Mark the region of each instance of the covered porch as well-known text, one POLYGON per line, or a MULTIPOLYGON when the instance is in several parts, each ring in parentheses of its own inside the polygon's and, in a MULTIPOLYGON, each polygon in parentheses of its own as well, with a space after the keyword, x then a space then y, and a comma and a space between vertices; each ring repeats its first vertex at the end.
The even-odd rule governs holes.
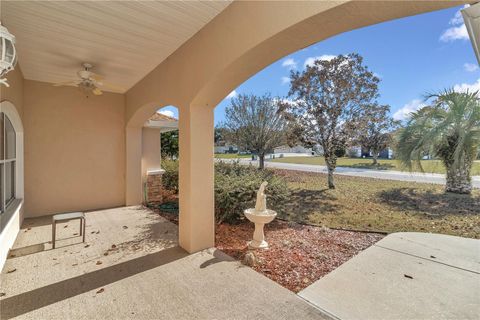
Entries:
POLYGON ((326 315, 293 293, 214 248, 190 255, 178 245, 177 237, 178 233, 177 226, 149 210, 134 206, 95 211, 86 213, 87 228, 86 243, 81 243, 77 221, 59 224, 56 249, 51 249, 51 226, 49 217, 26 219, 1 275, 0 318, 5 319, 124 319, 128 318, 149 319, 259 319, 330 319, 326 315))
POLYGON ((6 76, 9 86, 0 85, 0 113, 11 122, 16 153, 7 161, 16 163, 11 173, 9 202, 2 198, 0 222, 0 269, 3 265, 0 306, 2 318, 48 319, 85 318, 117 319, 122 318, 208 318, 321 319, 329 316, 296 295, 215 249, 214 186, 214 108, 224 97, 245 80, 277 60, 304 47, 346 31, 394 19, 455 6, 473 1, 285 1, 273 3, 268 1, 176 2, 83 2, 1 1, 1 21, 16 38, 18 64, 6 76), (179 111, 179 228, 142 207, 147 171, 156 169, 160 147, 146 125, 156 111, 165 106, 176 106, 179 111), (57 248, 51 250, 51 214, 74 211, 87 212, 87 243, 78 243, 77 222, 59 225, 57 248), (103 80, 96 83, 101 87, 86 92, 70 85, 57 87, 52 84, 77 81, 78 68, 89 61, 103 80), (101 81, 110 82, 116 86, 102 86, 101 81))
POLYGON ((266 66, 290 53, 342 32, 402 17, 454 6, 468 1, 405 1, 278 2, 188 2, 184 3, 152 2, 67 2, 61 3, 4 1, 1 5, 1 22, 15 37, 19 63, 5 76, 10 87, 1 86, 2 110, 8 110, 7 117, 14 119, 17 148, 15 180, 17 202, 5 209, 11 219, 2 219, 1 261, 12 245, 23 219, 63 212, 92 210, 109 207, 138 205, 143 202, 147 140, 144 133, 144 125, 159 108, 169 105, 179 109, 179 198, 180 204, 179 245, 190 253, 214 246, 214 176, 213 145, 214 107, 235 87, 266 66))

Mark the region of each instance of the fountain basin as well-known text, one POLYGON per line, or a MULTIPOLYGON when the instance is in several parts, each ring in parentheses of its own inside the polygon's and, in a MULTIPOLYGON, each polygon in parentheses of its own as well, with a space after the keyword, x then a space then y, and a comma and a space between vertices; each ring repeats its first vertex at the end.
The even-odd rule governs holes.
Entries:
POLYGON ((264 210, 266 211, 259 212, 254 209, 255 208, 245 209, 244 213, 248 220, 255 224, 255 228, 253 237, 253 241, 248 242, 249 249, 264 249, 268 248, 268 244, 265 240, 264 233, 264 225, 272 221, 278 215, 275 211, 268 209, 264 210))
POLYGON ((260 223, 265 224, 270 222, 273 221, 277 214, 274 210, 267 209, 266 211, 259 213, 254 208, 250 208, 243 211, 248 220, 254 223, 260 223))

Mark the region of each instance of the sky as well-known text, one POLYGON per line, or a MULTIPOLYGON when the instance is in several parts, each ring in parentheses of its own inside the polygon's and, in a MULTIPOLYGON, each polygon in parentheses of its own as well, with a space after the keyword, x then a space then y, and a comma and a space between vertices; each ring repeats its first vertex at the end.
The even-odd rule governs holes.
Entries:
MULTIPOLYGON (((391 105, 391 115, 398 120, 405 120, 410 112, 414 111, 423 105, 423 98, 425 94, 439 91, 446 88, 480 90, 480 70, 464 24, 460 12, 461 7, 448 9, 386 22, 337 35, 289 55, 277 61, 256 74, 232 91, 215 109, 215 125, 225 120, 225 108, 229 106, 230 100, 238 94, 252 94, 261 95, 268 92, 273 96, 285 97, 289 90, 289 75, 291 70, 304 70, 305 65, 317 59, 330 59, 339 54, 358 53, 363 56, 365 65, 380 78, 379 91, 380 95, 379 103, 391 105)), ((169 115, 178 117, 177 110, 171 106, 160 110, 169 115)))

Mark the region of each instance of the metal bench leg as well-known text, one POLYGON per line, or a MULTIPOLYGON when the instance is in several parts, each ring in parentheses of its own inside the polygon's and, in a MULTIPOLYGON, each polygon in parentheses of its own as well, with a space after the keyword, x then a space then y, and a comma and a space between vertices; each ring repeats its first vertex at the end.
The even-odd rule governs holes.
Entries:
POLYGON ((80 229, 80 236, 82 236, 83 232, 83 221, 82 220, 84 219, 79 219, 80 225, 79 223, 80 229))
POLYGON ((56 229, 56 221, 52 221, 52 249, 55 249, 55 245, 56 229))

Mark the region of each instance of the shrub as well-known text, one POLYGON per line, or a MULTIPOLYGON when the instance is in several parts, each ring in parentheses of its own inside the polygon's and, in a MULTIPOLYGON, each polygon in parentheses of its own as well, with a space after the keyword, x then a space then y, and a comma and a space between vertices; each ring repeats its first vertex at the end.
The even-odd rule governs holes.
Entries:
MULTIPOLYGON (((282 177, 276 176, 272 170, 261 170, 254 167, 241 165, 237 162, 232 163, 218 162, 215 165, 215 216, 217 222, 234 222, 243 217, 243 210, 255 206, 256 197, 256 193, 260 185, 264 181, 269 182, 266 188, 268 208, 274 209, 280 211, 287 200, 290 193, 285 180, 282 177)), ((163 187, 168 190, 178 192, 178 161, 170 160, 162 160, 162 166, 165 172, 162 178, 163 187)))
POLYGON ((276 176, 272 170, 260 170, 252 166, 245 166, 238 163, 230 163, 218 162, 215 166, 215 216, 217 222, 234 222, 243 217, 243 211, 248 208, 255 206, 256 197, 256 193, 260 185, 263 181, 267 181, 268 185, 266 188, 268 207, 280 211, 287 200, 290 193, 285 180, 278 176, 276 176))
POLYGON ((162 177, 162 184, 164 189, 168 190, 173 191, 178 194, 178 176, 179 168, 178 161, 176 160, 162 159, 162 167, 165 171, 165 172, 162 177))

